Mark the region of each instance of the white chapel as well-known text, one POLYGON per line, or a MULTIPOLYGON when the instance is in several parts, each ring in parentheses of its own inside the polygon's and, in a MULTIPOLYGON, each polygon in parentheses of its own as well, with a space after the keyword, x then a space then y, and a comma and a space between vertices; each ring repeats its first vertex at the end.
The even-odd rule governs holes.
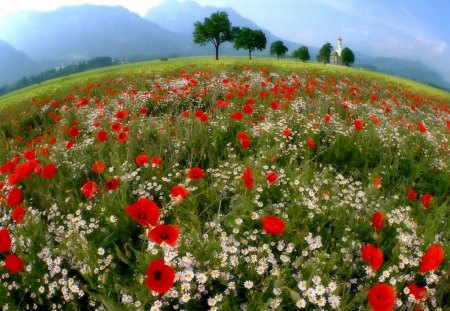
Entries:
POLYGON ((337 40, 337 49, 333 51, 332 52, 330 56, 330 64, 341 65, 342 65, 341 55, 342 49, 342 38, 339 36, 337 40))

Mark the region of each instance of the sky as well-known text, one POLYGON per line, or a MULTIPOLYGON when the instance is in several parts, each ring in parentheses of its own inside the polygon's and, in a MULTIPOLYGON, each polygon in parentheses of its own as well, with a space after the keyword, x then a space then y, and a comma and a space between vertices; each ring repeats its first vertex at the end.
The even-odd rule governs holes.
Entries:
MULTIPOLYGON (((335 40, 340 35, 343 39, 343 45, 372 56, 389 56, 421 61, 440 72, 450 82, 450 28, 447 24, 450 8, 450 0, 308 0, 194 0, 200 4, 221 7, 232 7, 240 14, 281 38, 308 45, 319 47, 326 42, 330 42, 335 46, 335 40)), ((109 5, 121 5, 142 16, 152 7, 159 5, 163 0, 29 0, 0 1, 0 15, 25 10, 36 10, 43 11, 52 10, 64 5, 71 5, 87 3, 109 5)))

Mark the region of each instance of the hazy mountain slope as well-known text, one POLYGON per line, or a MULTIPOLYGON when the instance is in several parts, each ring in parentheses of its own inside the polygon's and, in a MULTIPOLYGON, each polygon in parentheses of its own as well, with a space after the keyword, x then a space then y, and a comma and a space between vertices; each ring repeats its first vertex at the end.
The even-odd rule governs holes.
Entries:
MULTIPOLYGON (((205 17, 209 17, 213 13, 219 11, 224 11, 228 14, 230 22, 235 26, 244 27, 248 27, 254 29, 260 29, 266 34, 267 42, 267 49, 255 55, 268 55, 270 44, 275 41, 282 40, 289 49, 289 54, 295 49, 301 46, 300 44, 277 37, 267 30, 260 27, 250 20, 240 15, 233 8, 221 8, 210 6, 202 6, 193 1, 179 2, 175 0, 166 0, 156 7, 150 9, 144 17, 166 29, 187 35, 188 35, 191 41, 194 28, 194 23, 198 21, 203 21, 205 17)), ((245 54, 246 52, 242 50, 238 52, 232 48, 231 44, 225 44, 221 49, 221 53, 232 54, 245 54)), ((317 49, 313 47, 309 51, 315 54, 317 49)))
POLYGON ((15 82, 24 76, 35 73, 40 69, 35 62, 34 62, 24 53, 15 49, 14 47, 3 41, 0 41, 0 86, 15 82))
POLYGON ((38 60, 49 59, 71 60, 84 59, 99 56, 107 56, 122 58, 162 56, 179 53, 186 41, 184 36, 170 32, 151 22, 146 20, 122 7, 112 7, 104 6, 84 5, 63 7, 52 12, 28 12, 11 15, 0 21, 0 38, 11 43, 18 48, 24 51, 33 58, 38 60))

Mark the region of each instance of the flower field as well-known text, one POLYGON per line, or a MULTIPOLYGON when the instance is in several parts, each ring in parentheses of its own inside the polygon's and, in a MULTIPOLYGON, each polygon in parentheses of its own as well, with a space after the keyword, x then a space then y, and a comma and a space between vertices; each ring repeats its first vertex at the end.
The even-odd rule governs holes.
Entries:
POLYGON ((36 96, 22 111, 0 110, 0 304, 4 310, 333 310, 446 310, 450 307, 449 138, 450 129, 449 96, 427 96, 412 89, 344 72, 335 74, 242 63, 234 66, 175 69, 90 81, 54 97, 36 96))

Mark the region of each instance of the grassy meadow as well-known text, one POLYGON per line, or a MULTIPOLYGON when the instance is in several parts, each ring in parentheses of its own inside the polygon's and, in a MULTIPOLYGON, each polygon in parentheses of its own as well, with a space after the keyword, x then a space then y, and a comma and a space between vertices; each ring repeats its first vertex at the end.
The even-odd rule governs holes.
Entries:
POLYGON ((169 59, 110 67, 53 80, 0 97, 0 305, 6 310, 412 310, 448 310, 450 306, 450 252, 449 93, 403 79, 359 69, 286 60, 229 58, 216 61, 209 58, 169 59))

